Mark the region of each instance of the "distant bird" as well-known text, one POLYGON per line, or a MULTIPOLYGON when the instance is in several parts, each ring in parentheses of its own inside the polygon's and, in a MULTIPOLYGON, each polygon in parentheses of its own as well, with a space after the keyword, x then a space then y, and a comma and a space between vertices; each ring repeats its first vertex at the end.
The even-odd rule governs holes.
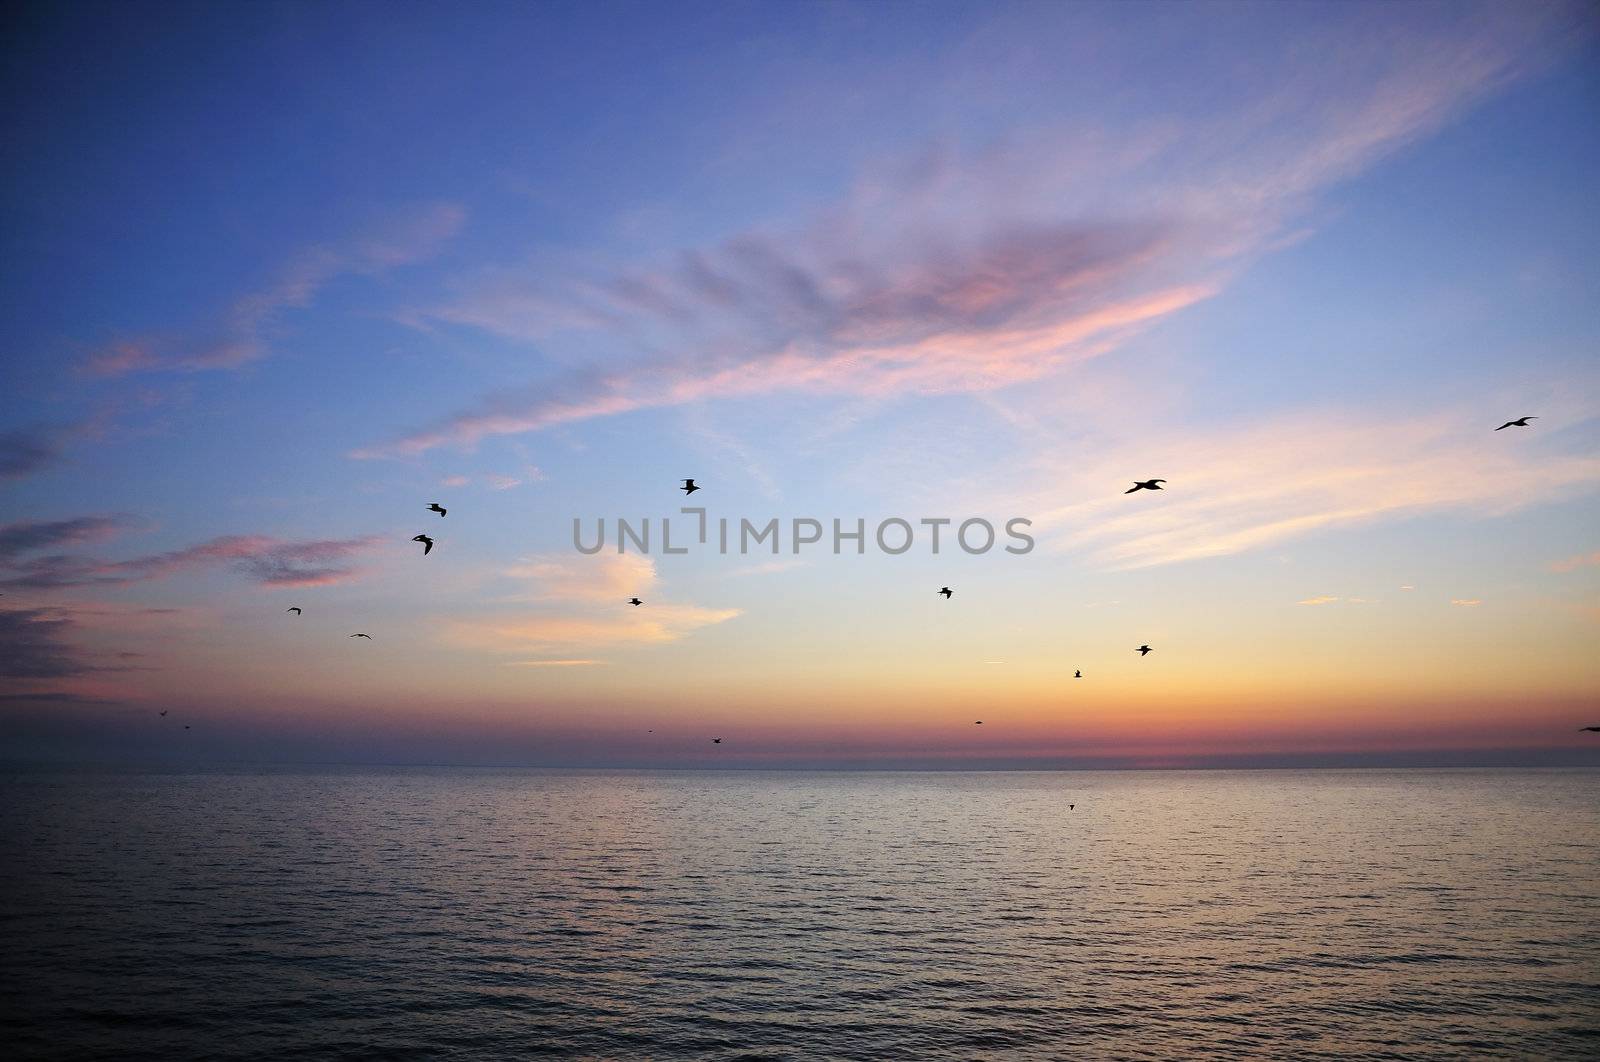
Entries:
POLYGON ((636 597, 633 597, 628 600, 629 605, 638 606, 642 604, 642 601, 636 597))
POLYGON ((1143 481, 1135 481, 1135 485, 1123 493, 1128 494, 1134 493, 1139 490, 1162 490, 1161 484, 1167 481, 1163 479, 1151 479, 1143 481))
POLYGON ((190 725, 185 724, 184 729, 187 730, 191 729, 190 725))
POLYGON ((371 640, 371 636, 367 634, 363 633, 356 633, 349 636, 351 638, 362 638, 366 639, 371 640))
POLYGON ((431 504, 427 507, 428 510, 437 512, 442 518, 447 514, 447 510, 436 502, 431 504))
POLYGON ((1527 422, 1532 419, 1540 419, 1535 416, 1524 416, 1517 419, 1509 421, 1494 430, 1496 431, 1503 430, 1504 428, 1513 426, 1526 427, 1530 426, 1527 422))
POLYGON ((1142 644, 1136 651, 1140 653, 1141 656, 1145 656, 1152 651, 1151 647, 1146 644, 1142 644))
POLYGON ((1081 670, 1075 670, 1074 679, 1082 679, 1082 674, 1081 670))
POLYGON ((162 717, 164 717, 168 714, 168 710, 163 710, 158 714, 162 717))
POLYGON ((1600 733, 1600 726, 1589 726, 1581 728, 1579 732, 1595 732, 1600 733))
POLYGON ((1069 810, 1075 810, 1075 804, 1070 804, 1069 802, 1069 810))
POLYGON ((424 546, 424 555, 427 555, 431 550, 434 544, 434 540, 430 537, 424 534, 419 534, 411 540, 415 542, 421 542, 424 546))
POLYGON ((983 721, 979 720, 975 721, 974 725, 983 725, 983 721))
POLYGON ((679 488, 684 491, 687 496, 700 489, 695 483, 693 478, 683 480, 683 486, 679 488))
POLYGON ((953 591, 947 586, 941 588, 937 593, 944 596, 949 600, 953 595, 953 591))
POLYGON ((713 744, 721 744, 723 739, 721 738, 713 738, 712 741, 713 744))
POLYGON ((302 614, 302 609, 299 607, 291 607, 287 609, 286 608, 286 612, 292 612, 297 614, 302 614))

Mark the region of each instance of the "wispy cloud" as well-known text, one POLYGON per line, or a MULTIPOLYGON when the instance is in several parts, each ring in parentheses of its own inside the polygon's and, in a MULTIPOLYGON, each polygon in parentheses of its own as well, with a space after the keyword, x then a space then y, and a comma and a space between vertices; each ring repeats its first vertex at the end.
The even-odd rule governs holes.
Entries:
POLYGON ((0 433, 0 480, 19 479, 50 467, 60 459, 64 446, 59 429, 51 427, 31 427, 0 433))
POLYGON ((92 355, 82 368, 86 376, 111 377, 151 371, 196 371, 237 368, 267 355, 272 330, 286 311, 308 307, 327 283, 343 275, 374 275, 426 258, 459 229, 466 214, 454 204, 432 204, 376 232, 309 249, 284 266, 269 285, 236 299, 215 321, 176 336, 124 338, 113 341, 92 355))
POLYGON ((7 559, 0 562, 0 586, 22 589, 53 590, 89 586, 115 586, 158 579, 191 570, 226 564, 264 585, 283 588, 325 585, 352 580, 358 573, 352 559, 382 541, 376 536, 337 540, 287 541, 266 535, 222 536, 184 549, 119 561, 109 561, 78 555, 52 554, 26 559, 7 559))
POLYGON ((695 606, 660 603, 648 611, 634 610, 611 617, 596 615, 536 615, 498 620, 462 621, 454 625, 455 641, 469 647, 502 651, 520 651, 579 646, 613 646, 629 644, 663 644, 677 641, 696 630, 725 622, 740 615, 739 609, 712 609, 695 606))
POLYGON ((1106 567, 1129 568, 1236 553, 1326 529, 1440 510, 1499 514, 1600 484, 1600 456, 1525 452, 1484 442, 1470 411, 1404 419, 1379 410, 1348 414, 1301 412, 1244 424, 1144 428, 1137 438, 1112 435, 1087 456, 1079 446, 1043 441, 1028 476, 1049 486, 1013 493, 1009 501, 1034 514, 1036 534, 1055 548, 1085 551, 1106 567), (1125 497, 1120 491, 1133 473, 1167 477, 1166 490, 1158 495, 1125 497))
POLYGON ((1555 562, 1549 566, 1551 571, 1561 573, 1571 572, 1586 567, 1600 565, 1600 551, 1578 555, 1555 562))
POLYGON ((0 676, 17 679, 56 679, 74 677, 95 670, 65 639, 75 626, 72 619, 39 609, 0 609, 0 676))
POLYGON ((1482 604, 1481 599, 1452 599, 1450 604, 1454 606, 1467 607, 1476 607, 1482 604))
POLYGON ((605 555, 582 557, 556 555, 529 559, 505 574, 530 584, 525 599, 536 604, 536 612, 460 621, 450 627, 451 640, 468 648, 523 652, 589 646, 669 643, 696 631, 740 616, 739 609, 717 609, 673 602, 657 589, 657 575, 652 558, 635 555, 605 555), (647 603, 639 608, 627 604, 629 597, 642 597, 647 603))
POLYGON ((1041 130, 972 152, 945 143, 921 157, 864 174, 850 195, 799 224, 755 228, 645 264, 595 268, 587 263, 542 261, 462 279, 459 298, 412 313, 414 321, 468 326, 549 349, 631 351, 604 369, 557 375, 519 391, 499 392, 430 426, 355 452, 358 457, 403 455, 644 409, 781 392, 895 396, 987 391, 1034 379, 1117 349, 1129 336, 1218 292, 1243 262, 1283 242, 1315 193, 1435 129, 1468 104, 1526 70, 1556 20, 1490 10, 1449 27, 1397 17, 1382 35, 1361 21, 1327 27, 1317 53, 1285 56, 1268 92, 1242 92, 1227 114, 1158 128, 1041 130))
POLYGON ((530 595, 537 600, 594 605, 614 605, 635 596, 645 596, 655 588, 658 576, 652 557, 635 554, 601 554, 591 557, 556 554, 527 558, 505 571, 505 576, 526 583, 530 595))
POLYGON ((731 568, 726 572, 726 577, 732 578, 775 574, 799 568, 808 566, 809 562, 801 558, 794 557, 731 568))
POLYGON ((43 423, 0 432, 0 481, 21 479, 55 466, 61 462, 71 445, 84 439, 98 437, 107 430, 115 414, 115 407, 107 407, 95 415, 79 420, 63 423, 43 423))
POLYGON ((1335 603, 1341 600, 1338 596, 1319 596, 1302 600, 1298 602, 1299 605, 1310 606, 1317 606, 1335 603))
POLYGON ((57 521, 24 521, 0 526, 0 564, 24 553, 103 540, 119 534, 130 526, 128 517, 113 515, 96 515, 79 517, 57 521))
POLYGON ((592 666, 603 665, 605 661, 593 659, 548 659, 542 660, 509 661, 503 666, 525 668, 559 668, 592 666))

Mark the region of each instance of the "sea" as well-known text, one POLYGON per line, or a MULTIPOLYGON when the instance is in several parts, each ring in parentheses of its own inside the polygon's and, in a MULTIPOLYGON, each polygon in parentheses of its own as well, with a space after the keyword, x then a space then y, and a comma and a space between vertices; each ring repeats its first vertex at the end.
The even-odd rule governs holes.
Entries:
POLYGON ((5 1059, 859 1059, 1600 1059, 1600 770, 1375 770, 924 773, 273 767, 154 769, 9 767, 0 770, 0 1047, 5 1059))

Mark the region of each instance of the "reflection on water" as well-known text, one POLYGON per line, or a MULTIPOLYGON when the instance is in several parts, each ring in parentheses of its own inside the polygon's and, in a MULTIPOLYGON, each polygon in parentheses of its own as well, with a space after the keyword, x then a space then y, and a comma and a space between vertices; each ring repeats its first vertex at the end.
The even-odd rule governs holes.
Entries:
POLYGON ((881 774, 304 769, 209 773, 10 771, 0 784, 3 987, 0 1036, 27 1057, 277 1058, 287 1054, 434 1057, 517 1056, 914 1059, 1227 1056, 1593 1057, 1600 1052, 1600 771, 1461 771, 881 774))

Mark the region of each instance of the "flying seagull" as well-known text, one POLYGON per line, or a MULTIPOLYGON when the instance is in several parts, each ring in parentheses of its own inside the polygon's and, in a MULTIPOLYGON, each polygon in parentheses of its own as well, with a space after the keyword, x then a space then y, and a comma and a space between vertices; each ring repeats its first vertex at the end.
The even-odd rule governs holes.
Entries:
POLYGON ((1082 674, 1081 670, 1075 670, 1074 679, 1082 679, 1082 674))
POLYGON ((1581 728, 1579 732, 1600 732, 1600 726, 1588 726, 1581 728))
POLYGON ((187 730, 191 729, 190 725, 185 724, 184 729, 187 730))
POLYGON ((1141 656, 1145 656, 1152 651, 1151 647, 1146 644, 1142 644, 1136 651, 1140 653, 1141 656))
POLYGON ((168 710, 163 710, 158 714, 162 717, 164 717, 168 714, 168 710))
POLYGON ((713 738, 712 741, 713 744, 718 744, 722 743, 723 738, 713 738))
POLYGON ((447 510, 436 502, 434 503, 430 503, 427 510, 437 512, 442 518, 447 514, 447 510))
POLYGON ((424 534, 419 534, 411 540, 415 542, 421 542, 424 546, 424 555, 430 553, 435 541, 430 537, 424 534))
POLYGON ((1075 810, 1075 804, 1073 804, 1069 803, 1069 810, 1075 810))
POLYGON ((292 612, 298 614, 302 614, 302 609, 299 607, 291 607, 287 609, 286 608, 286 612, 292 612))
POLYGON ((949 599, 953 596, 953 591, 947 586, 941 588, 937 593, 942 595, 949 599))
POLYGON ((1167 481, 1163 479, 1152 479, 1143 481, 1135 481, 1135 485, 1123 493, 1128 494, 1133 493, 1142 489, 1147 490, 1162 490, 1161 484, 1167 481))
POLYGON ((979 720, 975 721, 974 725, 983 725, 983 721, 979 720))
POLYGON ((1494 430, 1496 431, 1503 430, 1504 428, 1513 426, 1526 427, 1530 426, 1527 422, 1532 419, 1540 419, 1535 416, 1524 416, 1517 419, 1509 421, 1494 430))
POLYGON ((629 605, 638 606, 642 604, 642 601, 636 597, 633 597, 628 600, 629 605))
POLYGON ((700 489, 695 483, 693 478, 683 480, 683 486, 679 488, 684 491, 687 496, 700 489))
POLYGON ((371 636, 367 634, 363 633, 356 633, 349 636, 351 638, 362 638, 366 639, 371 640, 371 636))

